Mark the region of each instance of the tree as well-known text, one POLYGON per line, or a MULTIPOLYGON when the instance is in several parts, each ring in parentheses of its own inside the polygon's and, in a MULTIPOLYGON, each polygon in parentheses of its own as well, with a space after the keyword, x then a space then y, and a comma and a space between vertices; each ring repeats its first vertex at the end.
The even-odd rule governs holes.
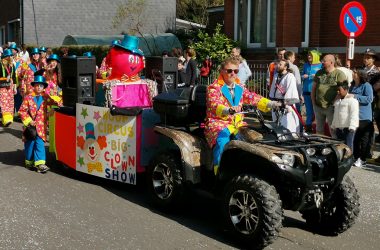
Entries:
POLYGON ((128 22, 128 26, 129 28, 127 32, 123 31, 123 33, 127 33, 131 35, 135 35, 137 33, 142 35, 141 29, 144 25, 142 15, 145 9, 146 4, 146 0, 127 0, 123 3, 119 4, 116 14, 112 20, 112 28, 117 30, 120 26, 125 25, 126 19, 128 22))
POLYGON ((223 33, 221 32, 222 26, 218 24, 213 34, 211 35, 202 30, 198 30, 196 41, 188 47, 195 49, 198 58, 202 61, 207 58, 207 56, 211 58, 214 62, 221 63, 226 57, 230 55, 232 49, 237 45, 235 41, 229 38, 223 33))
POLYGON ((224 4, 224 0, 178 0, 176 1, 177 7, 177 17, 181 19, 206 25, 208 24, 208 17, 207 8, 212 7, 219 6, 224 4))

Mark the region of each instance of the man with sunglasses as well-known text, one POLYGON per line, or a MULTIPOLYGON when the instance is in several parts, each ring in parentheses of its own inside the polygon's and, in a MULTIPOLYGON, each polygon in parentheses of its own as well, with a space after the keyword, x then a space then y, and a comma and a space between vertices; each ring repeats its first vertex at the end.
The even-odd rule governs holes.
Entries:
POLYGON ((256 105, 258 109, 267 112, 273 107, 282 105, 278 102, 269 100, 253 92, 251 92, 242 85, 237 75, 239 71, 239 60, 229 56, 221 65, 221 69, 219 77, 208 87, 207 91, 206 106, 207 104, 205 131, 206 138, 209 145, 213 150, 213 155, 214 173, 217 174, 218 172, 219 161, 225 145, 230 141, 232 137, 238 138, 239 129, 247 124, 243 121, 244 115, 240 113, 242 108, 243 103, 246 104, 256 105))

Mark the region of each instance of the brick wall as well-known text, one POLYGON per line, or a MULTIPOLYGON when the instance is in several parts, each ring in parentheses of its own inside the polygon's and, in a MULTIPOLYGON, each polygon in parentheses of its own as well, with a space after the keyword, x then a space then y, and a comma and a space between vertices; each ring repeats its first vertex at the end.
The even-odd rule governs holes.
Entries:
MULTIPOLYGON (((34 7, 35 11, 38 40, 39 45, 53 46, 62 44, 63 39, 67 35, 118 35, 123 31, 128 32, 130 27, 131 22, 126 21, 122 27, 116 30, 112 28, 112 20, 115 15, 119 3, 124 1, 85 0, 79 1, 75 0, 34 0, 34 7)), ((176 4, 176 0, 147 0, 145 8, 141 19, 142 27, 141 29, 142 33, 162 33, 175 26, 176 4)), ((36 33, 32 4, 32 1, 24 1, 24 41, 28 44, 37 44, 36 33)), ((3 9, 2 5, 0 3, 0 8, 3 9)))
POLYGON ((234 0, 225 0, 224 3, 225 1, 224 8, 225 6, 224 17, 224 28, 225 34, 229 37, 233 39, 234 37, 234 0))
POLYGON ((276 23, 277 27, 276 34, 277 32, 276 39, 276 45, 279 47, 301 47, 302 37, 302 20, 303 0, 288 0, 286 1, 277 1, 277 21, 276 23))

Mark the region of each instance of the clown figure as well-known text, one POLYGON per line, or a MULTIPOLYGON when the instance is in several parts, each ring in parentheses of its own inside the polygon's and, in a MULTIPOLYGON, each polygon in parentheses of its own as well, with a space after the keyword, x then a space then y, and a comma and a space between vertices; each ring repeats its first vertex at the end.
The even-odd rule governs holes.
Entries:
POLYGON ((106 61, 109 68, 105 70, 110 73, 106 83, 105 83, 108 101, 109 106, 114 106, 122 108, 127 107, 152 107, 152 99, 157 93, 156 83, 150 80, 142 80, 139 75, 145 66, 145 59, 142 51, 138 47, 139 41, 138 37, 125 35, 123 40, 119 43, 116 43, 111 49, 107 56, 106 61))

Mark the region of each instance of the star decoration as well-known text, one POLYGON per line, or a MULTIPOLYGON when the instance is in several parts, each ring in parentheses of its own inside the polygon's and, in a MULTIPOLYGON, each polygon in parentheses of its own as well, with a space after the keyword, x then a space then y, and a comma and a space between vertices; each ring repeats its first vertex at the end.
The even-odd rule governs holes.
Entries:
POLYGON ((95 111, 94 114, 93 119, 94 119, 98 122, 99 119, 101 118, 100 111, 95 111))
POLYGON ((76 161, 80 164, 81 168, 83 164, 84 166, 84 158, 83 157, 79 157, 78 161, 76 161))
POLYGON ((88 116, 87 109, 88 108, 82 108, 82 110, 81 114, 85 120, 86 116, 88 116))
POLYGON ((79 135, 80 133, 84 133, 84 126, 79 123, 79 124, 77 127, 79 135))

